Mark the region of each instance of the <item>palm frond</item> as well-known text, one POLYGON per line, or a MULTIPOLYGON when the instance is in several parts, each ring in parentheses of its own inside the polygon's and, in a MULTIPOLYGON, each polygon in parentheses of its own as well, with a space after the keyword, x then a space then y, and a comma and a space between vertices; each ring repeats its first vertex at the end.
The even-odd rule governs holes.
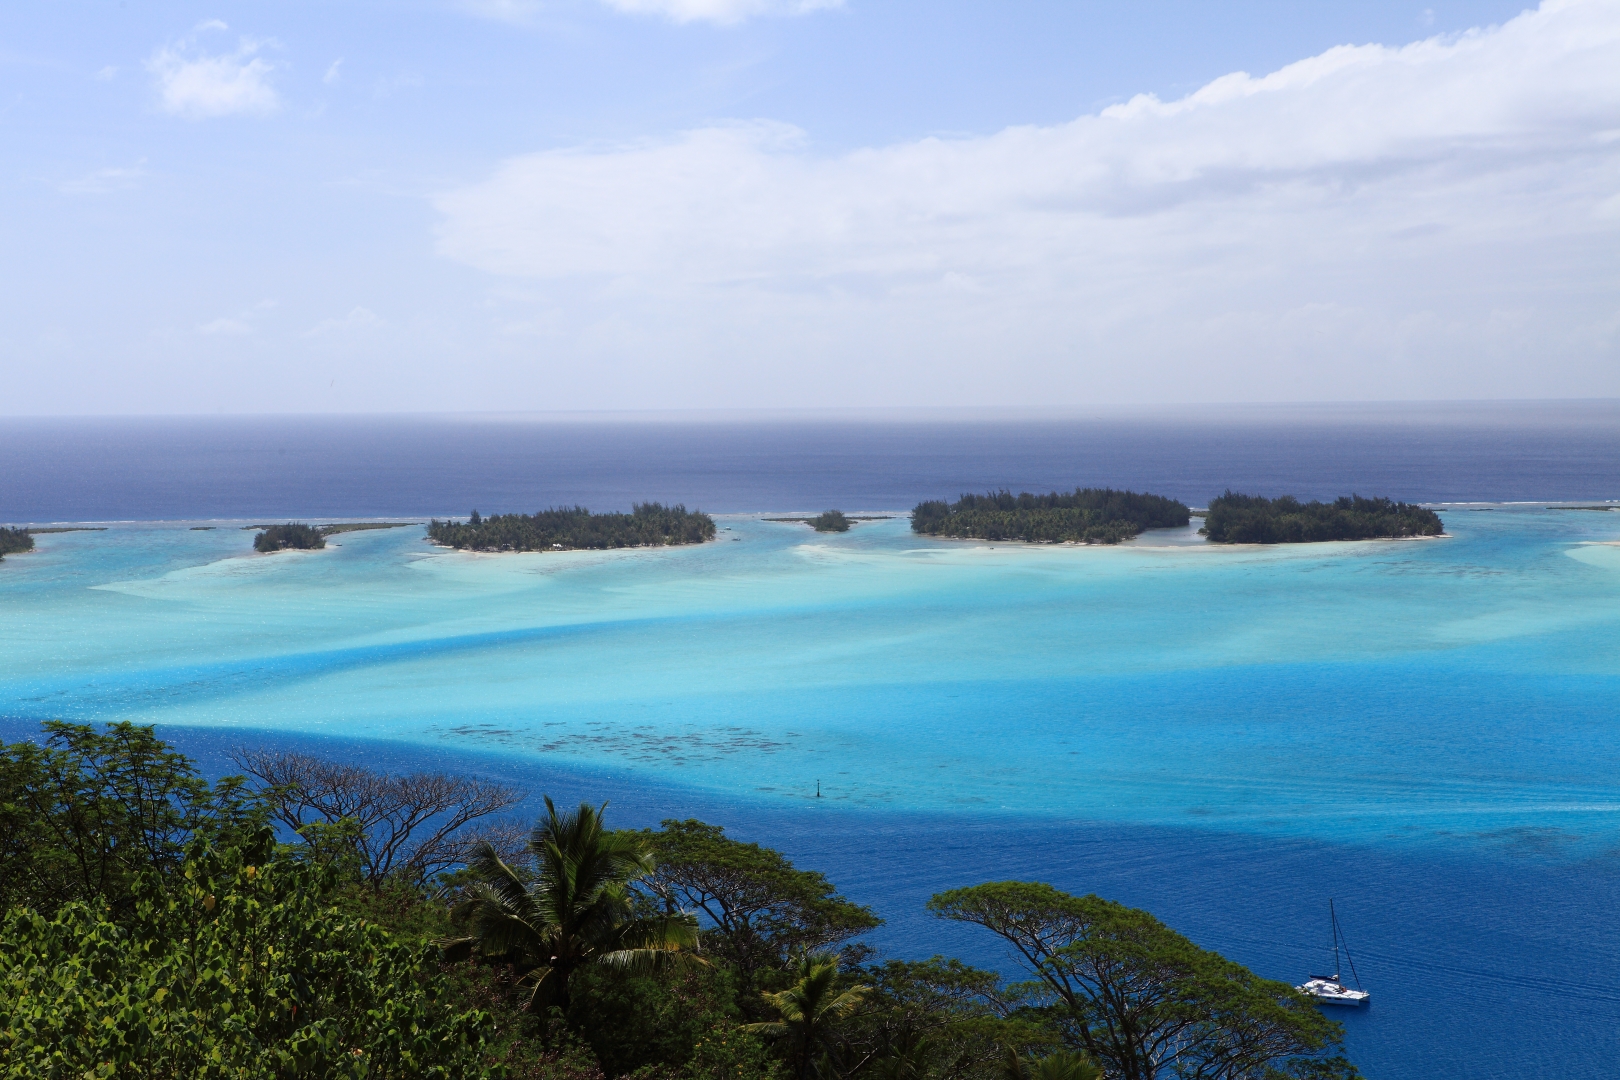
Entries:
POLYGON ((636 948, 595 954, 594 958, 596 963, 632 974, 648 974, 663 970, 696 968, 710 966, 707 960, 693 953, 673 948, 636 948))
POLYGON ((473 911, 471 917, 473 936, 477 938, 481 952, 490 956, 504 955, 513 951, 520 951, 536 956, 545 955, 548 935, 546 928, 538 928, 523 918, 495 904, 486 904, 473 911))
POLYGON ((532 899, 529 888, 520 875, 502 860, 493 845, 482 841, 474 851, 469 865, 485 898, 497 900, 504 906, 513 911, 525 910, 532 906, 532 899))

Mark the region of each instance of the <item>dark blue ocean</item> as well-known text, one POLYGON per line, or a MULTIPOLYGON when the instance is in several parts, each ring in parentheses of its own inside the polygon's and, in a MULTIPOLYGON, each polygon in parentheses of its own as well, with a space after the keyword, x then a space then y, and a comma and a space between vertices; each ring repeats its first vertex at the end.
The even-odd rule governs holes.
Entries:
POLYGON ((1620 403, 1229 409, 1034 419, 914 415, 888 417, 0 421, 0 522, 105 522, 107 532, 41 535, 39 551, 0 563, 0 738, 24 737, 47 717, 148 722, 217 775, 241 742, 289 744, 393 768, 448 768, 507 778, 565 801, 607 799, 619 825, 695 815, 782 849, 885 917, 871 943, 894 956, 945 953, 1014 973, 991 940, 926 917, 922 903, 940 889, 997 878, 1039 879, 1147 908, 1184 934, 1272 977, 1297 981, 1327 963, 1326 898, 1335 898, 1372 1006, 1343 1018, 1351 1057, 1373 1078, 1613 1076, 1620 1049, 1620 617, 1620 514, 1547 508, 1620 499, 1620 403), (1193 534, 1114 549, 1019 549, 917 541, 896 518, 828 539, 759 519, 760 511, 903 511, 919 500, 998 488, 1049 490, 1093 484, 1151 490, 1199 504, 1226 489, 1321 498, 1353 491, 1444 504, 1445 541, 1206 552, 1193 534), (576 503, 607 510, 654 498, 721 513, 722 543, 671 553, 482 559, 433 552, 413 530, 352 534, 318 557, 250 559, 240 530, 192 531, 190 523, 491 513, 576 503))
POLYGON ((1587 500, 1620 495, 1620 402, 1228 408, 1134 415, 1117 411, 1067 419, 943 419, 927 414, 816 419, 807 417, 614 420, 611 416, 543 419, 252 418, 0 420, 0 521, 163 520, 280 516, 387 516, 523 510, 577 502, 599 509, 627 508, 633 501, 662 500, 722 513, 838 506, 847 510, 908 508, 921 499, 999 488, 1042 490, 1101 484, 1156 491, 1200 506, 1227 487, 1307 498, 1367 490, 1406 500, 1459 501, 1587 500))

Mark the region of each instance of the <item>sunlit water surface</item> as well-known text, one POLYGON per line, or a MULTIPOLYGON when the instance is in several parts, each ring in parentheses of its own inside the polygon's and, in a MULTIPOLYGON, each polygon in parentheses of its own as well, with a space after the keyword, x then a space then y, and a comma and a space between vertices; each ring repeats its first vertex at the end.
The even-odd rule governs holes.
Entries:
POLYGON ((1505 507, 1448 511, 1442 540, 1212 550, 1190 532, 1157 533, 1121 548, 1029 547, 918 539, 898 516, 830 537, 752 516, 723 516, 717 543, 676 550, 483 556, 435 550, 416 528, 340 535, 326 552, 254 556, 238 527, 134 526, 40 537, 40 551, 5 562, 0 712, 20 723, 49 717, 153 722, 206 759, 229 738, 316 740, 391 762, 431 761, 513 776, 567 798, 613 796, 626 822, 699 811, 810 858, 891 920, 878 942, 902 954, 946 948, 999 964, 989 943, 928 923, 918 909, 931 890, 992 876, 1041 877, 1148 906, 1200 940, 1285 979, 1320 967, 1326 897, 1336 896, 1376 1006, 1351 1020, 1350 1047, 1374 1076, 1571 1075, 1612 1059, 1620 999, 1605 974, 1620 967, 1620 935, 1610 923, 1620 851, 1620 514, 1505 507))

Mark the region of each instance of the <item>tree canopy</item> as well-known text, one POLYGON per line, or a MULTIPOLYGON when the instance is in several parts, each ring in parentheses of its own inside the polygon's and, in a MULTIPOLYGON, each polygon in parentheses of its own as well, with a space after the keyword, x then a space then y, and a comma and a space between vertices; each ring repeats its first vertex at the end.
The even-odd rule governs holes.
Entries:
POLYGON ((211 786, 200 778, 191 762, 155 737, 150 728, 120 722, 103 728, 52 721, 43 725, 44 741, 0 744, 0 895, 0 909, 23 903, 49 914, 73 900, 125 914, 133 908, 141 881, 148 876, 169 877, 178 871, 191 841, 204 838, 226 846, 254 833, 266 820, 264 808, 249 794, 242 778, 227 778, 211 786))
POLYGON ((0 1076, 8 1080, 61 1080, 102 1077, 160 1080, 280 1080, 294 1076, 457 1080, 490 1076, 481 1054, 486 1018, 479 1010, 446 1011, 439 1002, 446 989, 433 948, 400 943, 379 927, 350 918, 323 903, 335 881, 312 864, 276 852, 268 828, 237 848, 221 850, 196 838, 169 882, 145 881, 136 916, 130 925, 113 920, 103 908, 73 900, 49 916, 25 907, 13 908, 0 926, 0 1076))
POLYGON ((254 550, 263 553, 270 553, 282 550, 314 550, 325 549, 326 543, 322 531, 315 527, 300 523, 287 523, 266 527, 254 537, 254 550))
POLYGON ((0 560, 7 554, 24 552, 33 550, 35 543, 34 537, 28 530, 16 527, 0 527, 0 560))
POLYGON ((475 844, 488 841, 488 819, 518 804, 526 793, 509 785, 435 772, 387 775, 354 764, 329 761, 307 754, 243 748, 232 754, 235 765, 261 783, 260 793, 274 819, 314 844, 341 839, 351 845, 361 873, 375 886, 393 875, 423 885, 437 874, 468 863, 475 844))
POLYGON ((934 895, 927 907, 938 917, 981 926, 1007 942, 1047 996, 1066 1037, 1084 1049, 1118 1080, 1257 1080, 1261 1078, 1354 1076, 1348 1063, 1331 1055, 1339 1046, 1340 1029, 1288 984, 1264 979, 1169 929, 1148 913, 1090 895, 1079 898, 1042 883, 1002 881, 934 895))
POLYGON ((1431 536, 1443 534, 1444 527, 1438 515, 1428 508, 1383 498, 1370 499, 1355 495, 1339 498, 1330 503, 1316 501, 1301 503, 1290 495, 1274 499, 1228 492, 1211 501, 1202 531, 1211 542, 1269 544, 1431 536))
POLYGON ((638 884, 665 912, 689 911, 700 914, 707 928, 707 952, 728 964, 737 974, 746 992, 765 971, 787 969, 801 954, 833 948, 881 924, 872 910, 841 897, 821 872, 797 869, 777 851, 726 837, 723 828, 692 819, 662 821, 662 828, 634 834, 653 856, 654 867, 638 884))
POLYGON ((964 494, 954 503, 924 501, 912 512, 911 525, 914 532, 937 536, 1050 543, 1065 542, 1115 544, 1138 536, 1143 530, 1186 526, 1190 519, 1186 505, 1161 496, 1109 489, 1085 488, 1066 493, 1033 494, 1025 492, 1015 496, 1005 490, 984 495, 964 494))
POLYGON ((140 726, 51 724, 39 740, 0 747, 0 1080, 130 1078, 140 1080, 287 1080, 310 1076, 546 1080, 1096 1080, 1218 1080, 1344 1080, 1355 1073, 1336 1053, 1340 1029, 1299 995, 1188 941, 1144 912, 1032 883, 985 885, 935 896, 934 914, 986 927, 1014 946, 1035 981, 1017 984, 949 958, 874 961, 858 937, 880 921, 817 872, 700 821, 665 821, 659 830, 611 831, 590 803, 564 812, 549 799, 522 855, 502 855, 494 810, 517 795, 499 784, 429 773, 398 777, 304 756, 248 751, 237 756, 250 775, 205 783, 191 762, 140 726))
POLYGON ((476 551, 540 551, 560 549, 597 549, 694 544, 712 540, 717 532, 712 517, 699 511, 688 511, 684 505, 667 506, 657 503, 636 503, 630 513, 594 513, 582 506, 549 508, 531 515, 509 514, 481 517, 475 509, 466 523, 433 519, 428 526, 428 538, 443 546, 476 551))
POLYGON ((547 813, 535 827, 528 848, 535 862, 529 875, 508 865, 488 843, 475 852, 470 869, 474 878, 455 914, 470 924, 470 935, 447 944, 464 951, 474 950, 516 964, 534 986, 532 1001, 542 1008, 554 1005, 568 1011, 570 978, 580 969, 595 964, 643 972, 692 960, 697 942, 696 919, 684 912, 643 915, 635 911, 631 886, 653 870, 654 857, 633 833, 613 833, 604 828, 601 810, 584 803, 573 811, 559 812, 550 798, 545 798, 547 813))
POLYGON ((816 532, 848 532, 851 526, 851 520, 840 510, 833 509, 826 511, 809 520, 812 526, 816 532))

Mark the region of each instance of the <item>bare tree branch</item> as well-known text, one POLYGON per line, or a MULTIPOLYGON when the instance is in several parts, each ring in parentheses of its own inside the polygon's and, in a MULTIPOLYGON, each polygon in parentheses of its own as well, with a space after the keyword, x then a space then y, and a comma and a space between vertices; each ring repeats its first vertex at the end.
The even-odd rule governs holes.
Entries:
POLYGON ((366 878, 375 883, 391 875, 422 883, 439 872, 464 864, 472 846, 487 830, 506 842, 495 845, 502 851, 513 846, 506 834, 517 827, 510 823, 486 822, 484 828, 472 829, 474 823, 507 810, 527 797, 522 790, 492 781, 440 773, 416 773, 394 776, 355 765, 332 762, 311 755, 240 748, 231 755, 236 765, 259 782, 276 820, 300 834, 311 824, 333 825, 350 820, 358 827, 357 851, 366 878))

